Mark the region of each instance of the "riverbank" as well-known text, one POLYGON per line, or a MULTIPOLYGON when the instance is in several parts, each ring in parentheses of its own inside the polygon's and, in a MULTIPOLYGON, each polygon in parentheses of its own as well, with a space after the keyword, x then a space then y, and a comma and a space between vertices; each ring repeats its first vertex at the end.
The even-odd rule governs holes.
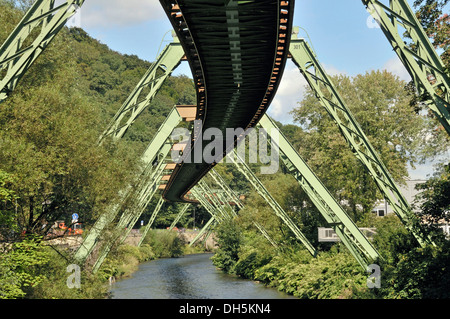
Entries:
POLYGON ((206 243, 197 243, 191 246, 189 245, 197 233, 193 231, 182 232, 162 230, 151 230, 147 235, 144 241, 139 247, 136 245, 137 239, 131 236, 126 240, 124 244, 111 251, 103 264, 97 273, 106 281, 111 282, 129 277, 138 270, 140 264, 148 261, 166 258, 174 258, 189 255, 203 253, 212 253, 215 249, 215 243, 213 239, 209 239, 206 243))
POLYGON ((292 297, 273 288, 268 288, 260 283, 224 273, 213 265, 211 259, 213 253, 189 254, 178 258, 164 258, 140 264, 139 268, 131 277, 117 281, 111 285, 111 299, 216 299, 291 299, 292 297))

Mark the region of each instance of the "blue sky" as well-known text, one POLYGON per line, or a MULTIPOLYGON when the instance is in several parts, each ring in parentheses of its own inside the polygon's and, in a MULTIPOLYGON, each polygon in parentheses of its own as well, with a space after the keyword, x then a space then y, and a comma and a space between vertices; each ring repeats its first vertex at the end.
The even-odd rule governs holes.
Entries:
MULTIPOLYGON (((321 63, 330 75, 345 74, 351 76, 378 69, 387 69, 404 80, 410 80, 409 76, 380 29, 374 27, 373 21, 360 0, 296 0, 293 25, 302 27, 300 35, 306 38, 316 52, 321 63)), ((158 0, 87 0, 72 22, 81 27, 92 36, 116 51, 126 54, 134 54, 148 61, 154 61, 161 49, 171 41, 171 26, 158 0)), ((291 61, 288 61, 281 85, 273 102, 267 113, 283 123, 292 123, 292 117, 289 113, 302 98, 306 83, 304 79, 291 61)), ((423 178, 430 170, 428 165, 411 172, 412 178, 423 178)), ((187 62, 183 62, 175 71, 175 75, 182 74, 191 75, 187 62)), ((412 4, 412 0, 407 1, 412 4)))

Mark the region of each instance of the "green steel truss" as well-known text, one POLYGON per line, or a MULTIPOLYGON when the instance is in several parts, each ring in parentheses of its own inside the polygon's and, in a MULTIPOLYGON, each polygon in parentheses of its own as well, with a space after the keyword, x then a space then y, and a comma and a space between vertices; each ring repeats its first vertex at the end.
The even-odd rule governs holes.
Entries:
POLYGON ((267 132, 272 139, 272 143, 277 144, 280 151, 280 156, 290 174, 297 180, 304 191, 312 201, 325 219, 338 235, 342 241, 364 269, 371 263, 381 257, 369 241, 349 217, 345 211, 330 193, 288 141, 272 120, 265 114, 261 119, 259 123, 267 132), (277 137, 273 138, 274 131, 277 132, 277 137))
POLYGON ((205 240, 209 237, 212 229, 216 226, 218 222, 217 221, 214 217, 211 217, 208 221, 199 232, 189 245, 190 246, 194 245, 203 235, 205 240))
POLYGON ((227 159, 231 160, 235 164, 238 169, 252 185, 261 197, 268 203, 275 213, 289 228, 293 232, 296 237, 306 248, 313 256, 317 256, 317 251, 284 210, 272 196, 259 179, 253 172, 249 166, 242 160, 235 148, 234 152, 234 156, 228 156, 227 159))
POLYGON ((331 80, 322 67, 312 49, 304 39, 296 39, 294 36, 291 42, 290 51, 293 61, 299 69, 320 102, 325 108, 336 124, 355 155, 367 169, 382 193, 404 225, 411 231, 422 245, 429 242, 429 238, 424 234, 419 222, 414 213, 379 156, 371 144, 353 115, 350 110, 346 105, 334 86, 331 80))
POLYGON ((217 224, 223 221, 222 217, 217 215, 219 214, 214 207, 207 198, 207 194, 203 193, 202 189, 198 186, 194 186, 191 191, 194 196, 199 202, 208 212, 212 216, 199 232, 195 238, 191 242, 189 246, 191 246, 197 242, 203 235, 205 240, 209 236, 211 232, 217 224))
POLYGON ((169 230, 172 230, 176 225, 184 214, 186 213, 188 209, 191 205, 191 204, 187 203, 189 204, 185 204, 176 217, 169 228, 169 230))
MULTIPOLYGON (((146 176, 152 176, 159 164, 162 163, 170 150, 169 144, 167 143, 174 128, 181 122, 181 118, 176 108, 173 108, 171 112, 157 132, 141 158, 145 166, 142 175, 142 181, 147 181, 146 176)), ((94 248, 101 234, 108 225, 113 222, 120 210, 125 200, 131 196, 136 196, 136 194, 146 194, 141 192, 144 188, 149 192, 149 184, 139 183, 139 187, 133 190, 129 186, 124 193, 124 197, 122 202, 114 206, 109 210, 101 215, 90 230, 75 254, 75 259, 81 262, 84 262, 94 248)), ((138 200, 143 201, 145 197, 140 196, 138 200)))
POLYGON ((109 135, 115 140, 120 139, 134 122, 144 109, 149 106, 151 102, 166 79, 180 63, 184 55, 183 48, 179 42, 173 42, 167 45, 157 59, 151 66, 116 114, 100 138, 99 143, 109 135))
POLYGON ((372 0, 362 0, 363 3, 374 18, 378 21, 381 28, 388 40, 411 76, 416 87, 420 95, 426 95, 426 105, 430 108, 449 135, 450 133, 450 80, 446 74, 444 64, 433 47, 416 16, 410 7, 406 0, 390 0, 388 5, 383 4, 382 1, 372 0))
MULTIPOLYGON (((115 244, 122 244, 127 237, 134 226, 157 191, 160 182, 163 175, 166 162, 164 161, 160 161, 150 174, 141 179, 138 189, 139 191, 135 193, 131 201, 131 207, 124 210, 111 235, 104 243, 100 250, 99 254, 92 271, 97 272, 107 256, 109 252, 115 244)), ((167 143, 161 153, 169 154, 172 145, 167 143)))
MULTIPOLYGON (((426 104, 438 119, 446 131, 450 134, 450 81, 445 73, 443 64, 406 0, 390 0, 388 6, 377 0, 362 0, 377 21, 400 59, 410 74, 420 94, 427 97, 426 104)), ((422 245, 430 240, 421 233, 409 206, 375 152, 318 62, 313 52, 304 41, 293 39, 290 52, 295 62, 330 114, 336 121, 355 154, 368 169, 382 192, 404 224, 416 237, 422 245), (331 99, 326 99, 322 91, 325 87, 331 95, 331 99)), ((66 1, 55 7, 55 0, 36 0, 10 35, 0 48, 0 102, 7 98, 17 85, 23 75, 44 50, 69 19, 85 1, 81 0, 66 1)), ((307 166, 281 133, 280 147, 282 160, 342 240, 362 265, 379 257, 375 250, 307 166)), ((121 138, 143 110, 149 105, 164 81, 179 64, 184 54, 182 47, 177 41, 168 45, 152 65, 125 102, 103 134, 99 137, 99 143, 109 135, 116 140, 121 138)), ((146 166, 143 172, 143 176, 154 176, 152 181, 146 184, 144 177, 139 190, 129 187, 123 190, 119 201, 111 206, 109 211, 101 215, 75 254, 76 259, 83 261, 88 257, 106 226, 113 222, 125 201, 131 197, 135 198, 138 208, 146 207, 154 189, 148 185, 156 183, 154 166, 163 161, 164 155, 159 153, 171 132, 170 127, 175 127, 181 120, 177 112, 173 110, 154 138, 142 158, 146 166)), ((221 206, 219 198, 210 194, 207 201, 202 197, 207 209, 214 210, 219 209, 220 216, 216 214, 206 225, 211 225, 231 216, 230 211, 221 206)), ((127 212, 122 215, 117 226, 128 225, 135 221, 138 213, 127 212)), ((257 189, 278 213, 282 212, 276 206, 263 186, 251 178, 258 185, 257 189)), ((277 127, 266 115, 260 122, 265 128, 277 127)), ((315 254, 315 250, 306 240, 301 233, 294 231, 311 252, 315 254)), ((291 229, 297 229, 288 221, 284 220, 291 229)), ((236 199, 232 194, 225 192, 229 198, 236 199)), ((163 204, 157 205, 156 214, 163 204)), ((200 191, 194 187, 193 192, 200 191)))
POLYGON ((155 219, 157 215, 163 206, 164 202, 165 202, 162 196, 161 196, 158 201, 156 206, 146 226, 145 226, 141 235, 141 238, 138 244, 138 247, 142 245, 142 243, 147 235, 149 230, 150 230, 155 219))
POLYGON ((45 49, 69 19, 75 14, 77 9, 83 5, 84 0, 73 0, 65 1, 61 4, 55 7, 55 0, 37 0, 26 13, 22 19, 3 44, 0 49, 0 102, 6 99, 10 93, 14 90, 20 80, 29 68, 45 49))
POLYGON ((227 184, 223 179, 221 175, 214 169, 214 168, 210 170, 209 174, 215 182, 216 184, 220 186, 225 193, 226 193, 230 200, 234 202, 238 207, 240 209, 244 207, 244 206, 238 196, 227 184))
MULTIPOLYGON (((224 192, 222 199, 224 201, 230 202, 234 202, 239 209, 242 209, 244 206, 238 196, 227 184, 220 175, 215 169, 210 169, 209 175, 212 177, 216 184, 220 186, 224 192)), ((278 247, 274 240, 270 236, 265 228, 257 221, 253 221, 253 223, 263 235, 274 247, 278 247)))

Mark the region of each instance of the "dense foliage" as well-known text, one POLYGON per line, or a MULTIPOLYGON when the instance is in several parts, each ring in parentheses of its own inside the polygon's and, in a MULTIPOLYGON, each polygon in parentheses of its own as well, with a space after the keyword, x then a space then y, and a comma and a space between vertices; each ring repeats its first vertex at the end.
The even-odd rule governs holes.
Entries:
MULTIPOLYGON (((98 146, 98 138, 128 95, 151 64, 136 57, 114 52, 79 28, 64 28, 29 70, 16 89, 0 107, 0 298, 104 298, 107 294, 106 279, 130 274, 140 262, 157 258, 178 256, 186 251, 183 242, 172 232, 150 232, 141 248, 125 245, 113 247, 98 275, 82 270, 82 289, 69 289, 66 284, 66 266, 71 263, 70 252, 48 245, 46 236, 56 220, 70 222, 72 213, 78 213, 86 230, 115 201, 124 185, 135 185, 140 165, 139 158, 174 104, 195 104, 194 82, 186 76, 170 77, 152 102, 119 143, 106 142, 98 146)), ((342 244, 318 243, 317 228, 326 225, 323 218, 292 176, 281 169, 276 174, 259 176, 272 195, 320 252, 315 259, 300 245, 291 232, 233 165, 221 164, 215 168, 234 191, 245 196, 245 207, 233 221, 223 223, 215 229, 219 248, 213 258, 213 264, 227 272, 264 283, 301 298, 448 298, 450 254, 448 241, 435 228, 442 221, 448 221, 450 185, 448 165, 442 165, 440 173, 419 187, 423 192, 417 205, 421 217, 428 222, 438 243, 437 247, 420 247, 394 215, 379 219, 371 215, 371 209, 381 196, 372 179, 351 151, 337 128, 310 90, 292 114, 298 125, 279 125, 283 132, 358 226, 377 228, 377 234, 373 241, 381 255, 382 283, 380 289, 369 289, 365 272, 342 244), (278 246, 274 247, 253 225, 258 221, 278 246)), ((436 122, 422 114, 419 100, 411 86, 385 71, 374 71, 353 77, 341 76, 333 78, 335 85, 397 182, 402 183, 407 176, 407 166, 441 155, 448 150, 449 140, 442 130, 435 130, 436 122)), ((418 15, 436 47, 444 51, 443 58, 448 65, 448 16, 441 14, 446 1, 418 1, 418 15)), ((23 15, 20 5, 30 1, 0 0, 0 44, 4 41, 23 15)), ((178 227, 202 227, 210 217, 204 208, 192 206, 179 223, 178 227)), ((153 225, 159 229, 169 226, 181 208, 181 204, 167 202, 153 225)), ((157 197, 148 206, 141 219, 147 222, 156 204, 157 197)))

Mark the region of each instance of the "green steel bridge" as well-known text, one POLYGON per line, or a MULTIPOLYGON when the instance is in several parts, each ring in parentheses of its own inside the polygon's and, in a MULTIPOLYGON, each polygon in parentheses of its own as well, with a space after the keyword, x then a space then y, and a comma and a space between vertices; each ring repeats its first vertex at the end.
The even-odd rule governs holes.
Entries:
MULTIPOLYGON (((362 162, 399 218, 421 245, 432 243, 423 232, 415 215, 385 166, 318 60, 317 55, 305 40, 297 37, 297 28, 292 26, 295 0, 159 0, 176 34, 174 41, 167 46, 136 86, 98 140, 99 145, 106 139, 120 140, 143 110, 148 107, 164 81, 183 60, 187 60, 191 69, 197 95, 197 106, 175 106, 151 141, 141 158, 145 164, 138 187, 124 187, 120 192, 120 199, 101 215, 92 227, 73 257, 83 265, 90 257, 94 272, 98 269, 114 244, 123 242, 148 205, 159 191, 161 196, 143 232, 143 239, 166 201, 186 202, 171 227, 172 228, 192 203, 201 204, 212 216, 194 241, 208 235, 218 223, 236 216, 243 204, 236 193, 226 183, 213 167, 227 155, 259 194, 313 256, 317 254, 316 250, 237 152, 238 144, 247 137, 242 134, 223 140, 223 150, 214 155, 214 161, 206 161, 202 155, 206 146, 201 143, 203 133, 210 128, 216 128, 224 134, 227 128, 237 129, 262 128, 268 133, 287 171, 295 178, 341 241, 364 269, 381 258, 375 247, 349 217, 344 210, 269 117, 265 114, 278 88, 287 59, 292 59, 323 106, 334 120, 355 156, 362 162), (172 133, 182 120, 191 123, 191 138, 181 149, 173 142, 172 133), (101 242, 100 235, 117 219, 110 241, 101 242), (214 181, 217 187, 213 189, 204 181, 206 177, 214 181), (131 207, 121 209, 125 201, 134 203, 131 207), (174 160, 173 153, 180 155, 174 160)), ((450 134, 450 81, 446 75, 443 64, 406 0, 361 0, 379 24, 387 39, 410 74, 419 94, 427 96, 426 104, 433 113, 443 129, 450 134)), ((36 0, 10 35, 0 48, 0 102, 8 98, 31 66, 69 19, 83 4, 85 0, 67 0, 56 6, 54 0, 36 0)), ((261 224, 255 222, 255 226, 273 245, 277 245, 261 224)))

